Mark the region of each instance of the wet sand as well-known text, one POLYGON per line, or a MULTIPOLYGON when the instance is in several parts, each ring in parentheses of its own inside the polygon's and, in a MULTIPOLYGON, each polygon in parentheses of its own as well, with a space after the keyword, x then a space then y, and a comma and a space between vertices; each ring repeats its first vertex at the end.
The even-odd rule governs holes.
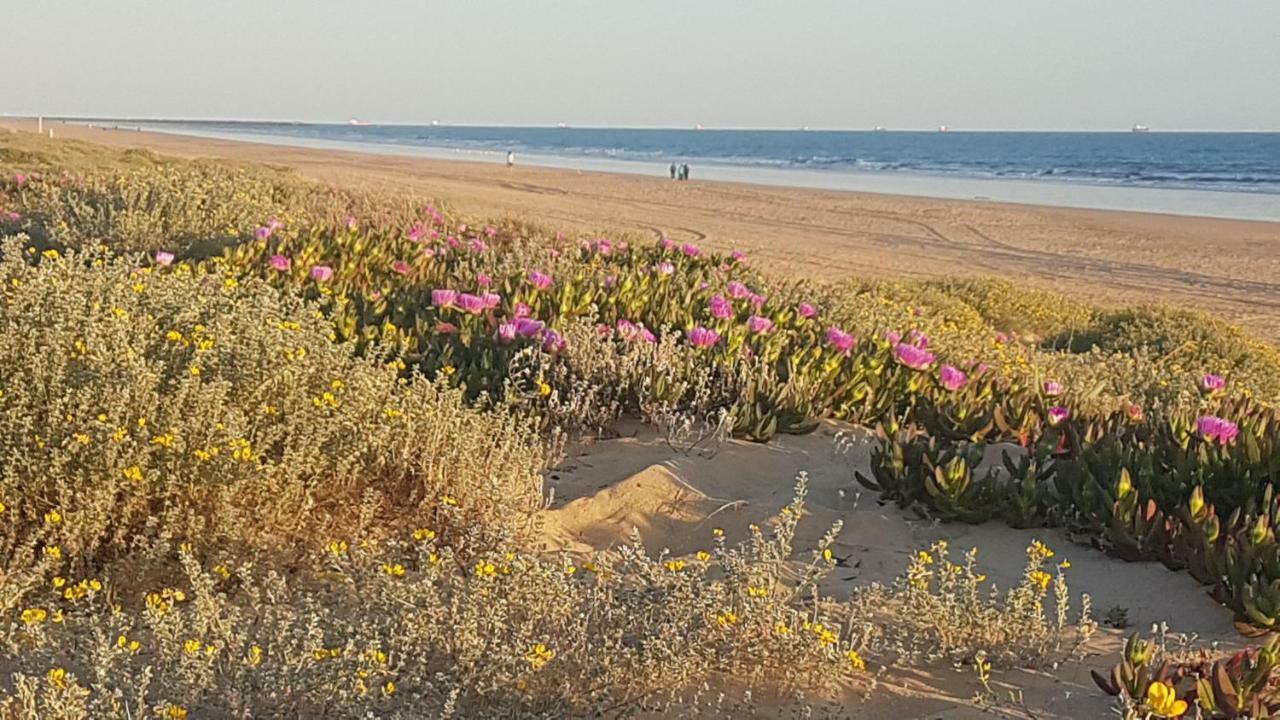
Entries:
MULTIPOLYGON (((996 276, 1027 281, 1099 303, 1165 303, 1210 310, 1274 342, 1280 341, 1280 223, 1099 210, 1089 210, 767 186, 696 180, 678 184, 666 178, 517 166, 314 149, 54 124, 55 135, 188 157, 218 157, 285 165, 318 180, 412 191, 444 200, 466 214, 518 217, 569 230, 638 232, 700 242, 711 247, 745 249, 760 267, 814 278, 996 276)), ((34 130, 33 121, 0 120, 0 127, 34 130)))

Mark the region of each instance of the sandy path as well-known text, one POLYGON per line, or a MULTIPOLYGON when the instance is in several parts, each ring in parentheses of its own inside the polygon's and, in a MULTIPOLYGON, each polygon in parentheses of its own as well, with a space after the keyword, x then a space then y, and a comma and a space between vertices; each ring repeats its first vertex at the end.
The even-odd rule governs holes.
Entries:
MULTIPOLYGON (((792 274, 825 278, 895 276, 921 277, 1003 275, 1104 302, 1166 302, 1212 310, 1275 341, 1280 339, 1280 223, 1257 222, 948 200, 699 181, 675 183, 663 178, 496 165, 298 148, 58 125, 55 134, 118 146, 143 147, 181 156, 217 156, 285 165, 322 180, 415 191, 448 200, 464 213, 530 218, 569 230, 634 231, 700 241, 714 247, 747 249, 761 265, 792 274)), ((29 122, 6 120, 0 126, 25 129, 29 122)))

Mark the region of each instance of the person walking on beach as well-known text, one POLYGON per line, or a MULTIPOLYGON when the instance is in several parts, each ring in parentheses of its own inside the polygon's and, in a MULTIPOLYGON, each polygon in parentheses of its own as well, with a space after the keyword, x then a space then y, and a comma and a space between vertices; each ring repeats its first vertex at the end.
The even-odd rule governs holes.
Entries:
POLYGON ((670 164, 669 171, 671 180, 677 180, 677 166, 674 162, 670 164))
POLYGON ((679 172, 679 179, 686 182, 689 178, 689 165, 686 163, 681 165, 679 172))
POLYGON ((515 159, 514 152, 512 151, 508 151, 506 159, 506 165, 508 168, 513 167, 515 159))

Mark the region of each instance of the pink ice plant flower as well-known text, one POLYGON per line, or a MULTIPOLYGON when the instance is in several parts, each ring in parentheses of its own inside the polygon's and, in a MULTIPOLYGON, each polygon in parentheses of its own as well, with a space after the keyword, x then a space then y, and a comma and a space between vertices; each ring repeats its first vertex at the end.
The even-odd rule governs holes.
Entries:
POLYGON ((477 238, 471 241, 470 248, 475 254, 482 254, 488 250, 488 244, 481 239, 477 238))
POLYGON ((1225 388, 1226 382, 1224 378, 1215 374, 1204 374, 1199 382, 1202 390, 1208 393, 1213 393, 1221 391, 1225 388))
POLYGON ((828 328, 826 332, 826 339, 829 344, 840 353, 847 354, 852 351, 856 343, 856 338, 852 335, 840 329, 833 326, 828 328))
POLYGON ((291 260, 287 256, 276 254, 270 258, 270 267, 275 270, 282 272, 288 272, 291 268, 291 260))
POLYGON ((1064 393, 1065 389, 1063 385, 1059 382, 1050 380, 1043 383, 1043 391, 1046 396, 1055 397, 1064 393))
POLYGON ((567 347, 567 342, 560 334, 553 330, 547 330, 543 337, 543 349, 548 352, 555 353, 563 352, 567 347))
POLYGON ((399 260, 392 263, 392 270, 397 273, 402 275, 410 273, 410 265, 404 261, 399 260))
POLYGON ((464 311, 470 314, 477 315, 481 313, 485 310, 485 304, 484 299, 479 296, 468 293, 460 293, 457 298, 459 307, 464 311))
POLYGON ((497 330, 497 334, 500 340, 504 342, 510 342, 515 339, 517 332, 516 327, 514 323, 507 322, 499 325, 497 330))
POLYGON ((812 318, 816 316, 817 312, 816 307, 809 303, 800 303, 798 306, 797 311, 800 316, 806 318, 812 318))
POLYGON ((527 318, 516 318, 513 323, 516 331, 520 336, 527 337, 533 337, 538 335, 544 331, 545 327, 545 323, 538 320, 527 318))
POLYGON ((553 279, 547 274, 535 270, 528 273, 528 279, 532 286, 537 290, 544 291, 552 287, 554 283, 553 279))
POLYGON ((885 338, 888 343, 892 345, 896 345, 900 342, 902 338, 901 334, 896 331, 890 331, 885 334, 885 338))
POLYGON ((709 301, 708 306, 710 314, 717 319, 727 319, 733 315, 733 308, 731 302, 722 296, 718 295, 714 295, 709 301))
POLYGON ((758 308, 762 307, 767 299, 763 296, 758 294, 753 294, 749 296, 749 302, 753 307, 758 308))
POLYGON ((334 271, 331 267, 324 265, 315 265, 310 272, 310 277, 317 282, 327 282, 333 277, 334 271))
POLYGON ((501 297, 498 293, 486 292, 480 294, 485 309, 495 309, 501 304, 501 297))
POLYGON ((494 226, 490 225, 486 225, 483 230, 484 234, 488 237, 492 238, 497 235, 497 230, 494 226))
POLYGON ((674 274, 675 270, 674 264, 668 261, 664 261, 655 266, 656 273, 657 272, 662 275, 667 276, 674 274))
POLYGON ((733 262, 738 263, 742 262, 746 260, 746 254, 740 251, 733 251, 730 257, 733 262))
POLYGON ((432 301, 432 305, 439 309, 446 309, 455 307, 458 297, 458 291, 450 289, 436 289, 431 292, 432 301))
POLYGON ((692 329, 687 333, 688 339, 691 345, 696 348, 708 348, 714 346, 719 342, 720 338, 719 334, 713 330, 699 326, 692 329))
POLYGON ((947 390, 953 392, 960 390, 968 383, 968 376, 962 371, 955 367, 948 364, 943 364, 939 371, 939 376, 940 384, 947 390))
POLYGON ((273 230, 270 226, 260 226, 255 231, 255 238, 259 240, 265 240, 271 237, 273 230))
POLYGON ((917 329, 913 329, 908 332, 907 341, 911 344, 922 349, 927 349, 930 341, 928 335, 917 329))
POLYGON ((516 317, 526 317, 531 314, 531 310, 530 306, 522 302, 517 302, 513 309, 513 315, 516 317))
POLYGON ((737 281, 730 281, 727 285, 728 292, 731 297, 737 299, 743 299, 748 297, 753 294, 748 287, 742 283, 737 281))
POLYGON ((894 354, 897 361, 903 365, 915 370, 924 370, 931 366, 936 359, 934 355, 926 350, 906 343, 899 342, 894 348, 894 354))
POLYGON ((674 240, 666 237, 662 237, 659 242, 661 248, 665 250, 669 250, 675 248, 677 244, 674 240))
POLYGON ((476 276, 476 282, 479 287, 490 287, 492 284, 492 278, 487 274, 481 273, 476 276))
POLYGON ((616 275, 611 274, 604 277, 603 284, 605 288, 611 288, 615 287, 617 280, 616 275))
POLYGON ((1047 412, 1047 417, 1048 421, 1051 426, 1057 426, 1070 417, 1070 410, 1062 406, 1053 406, 1047 412))
POLYGON ((752 315, 747 322, 748 330, 754 334, 761 334, 770 332, 774 328, 774 323, 771 319, 757 315, 752 315))
POLYGON ((696 257, 700 255, 701 251, 699 247, 691 243, 684 243, 681 248, 681 252, 685 255, 691 257, 696 257))
POLYGON ((457 333, 457 326, 451 323, 444 321, 439 321, 436 326, 436 332, 442 334, 453 334, 457 333))
POLYGON ((155 254, 155 263, 159 266, 168 266, 172 264, 175 258, 173 253, 165 251, 157 251, 155 254))
POLYGON ((357 218, 353 215, 348 215, 346 218, 346 225, 349 230, 355 230, 358 226, 358 222, 357 218))
POLYGON ((1235 423, 1216 416, 1206 415, 1198 418, 1196 422, 1197 432, 1203 439, 1209 442, 1216 442, 1225 446, 1235 440, 1239 433, 1239 428, 1235 423))

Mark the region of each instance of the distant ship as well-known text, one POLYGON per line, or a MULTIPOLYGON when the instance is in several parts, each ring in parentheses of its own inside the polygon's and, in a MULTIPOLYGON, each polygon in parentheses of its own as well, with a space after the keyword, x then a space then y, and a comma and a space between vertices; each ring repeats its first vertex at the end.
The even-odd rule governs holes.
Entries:
POLYGON ((1136 133, 1143 133, 1150 132, 1150 127, 1143 125, 1134 125, 1131 130, 1131 132, 1136 133))
POLYGON ((695 130, 699 130, 699 131, 704 129, 704 126, 700 123, 699 123, 695 125, 695 130))
POLYGON ((431 126, 436 127, 434 126, 439 126, 440 124, 438 120, 432 120, 430 124, 431 126))
POLYGON ((558 122, 556 127, 560 129, 565 129, 568 127, 566 123, 562 122, 558 122))
POLYGON ((948 126, 944 125, 940 125, 938 128, 938 132, 943 133, 949 132, 949 130, 948 126))
POLYGON ((873 129, 874 132, 886 132, 887 130, 888 129, 883 126, 876 125, 873 129))
POLYGON ((348 121, 351 126, 366 126, 371 125, 371 123, 353 118, 348 121))

